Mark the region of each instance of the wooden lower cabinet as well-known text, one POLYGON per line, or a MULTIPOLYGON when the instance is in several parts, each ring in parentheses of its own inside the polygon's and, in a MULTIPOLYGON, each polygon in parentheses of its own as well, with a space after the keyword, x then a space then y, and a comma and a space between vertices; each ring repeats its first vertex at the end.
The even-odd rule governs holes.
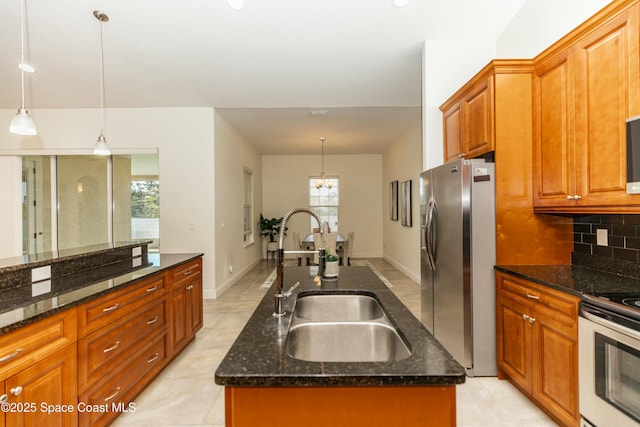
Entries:
POLYGON ((279 427, 287 420, 294 425, 309 427, 342 426, 359 427, 386 426, 456 426, 456 392, 455 385, 450 386, 356 387, 225 387, 225 421, 227 427, 279 427))
POLYGON ((578 389, 578 337, 577 322, 578 298, 510 275, 497 272, 497 355, 500 379, 507 378, 538 405, 557 422, 566 426, 579 426, 578 389))
POLYGON ((78 419, 75 411, 77 400, 76 375, 76 320, 74 311, 70 310, 52 316, 0 337, 0 388, 2 392, 3 410, 0 416, 0 426, 77 426, 78 419))
POLYGON ((193 340, 197 331, 202 328, 203 321, 202 290, 201 259, 187 265, 181 268, 176 268, 170 275, 172 281, 171 290, 171 346, 172 356, 181 351, 189 342, 193 340))

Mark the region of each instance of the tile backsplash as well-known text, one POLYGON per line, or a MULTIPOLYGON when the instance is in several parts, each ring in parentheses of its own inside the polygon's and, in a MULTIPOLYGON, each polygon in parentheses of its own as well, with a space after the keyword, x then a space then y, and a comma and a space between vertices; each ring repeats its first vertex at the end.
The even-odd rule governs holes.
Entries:
MULTIPOLYGON (((620 261, 628 261, 640 264, 640 215, 614 214, 596 214, 592 215, 574 215, 574 252, 580 254, 594 255, 620 261), (598 230, 607 230, 606 235, 607 245, 598 245, 598 230)), ((604 235, 604 231, 599 232, 604 235)))

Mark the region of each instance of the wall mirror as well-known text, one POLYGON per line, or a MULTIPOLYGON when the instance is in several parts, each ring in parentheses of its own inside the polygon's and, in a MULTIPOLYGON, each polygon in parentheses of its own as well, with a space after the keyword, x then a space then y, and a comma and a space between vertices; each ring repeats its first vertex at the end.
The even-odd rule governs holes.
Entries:
POLYGON ((159 181, 157 153, 117 154, 107 157, 88 155, 23 155, 21 191, 22 199, 22 251, 24 255, 51 252, 98 244, 123 242, 142 239, 154 241, 149 246, 150 251, 159 251, 159 181))

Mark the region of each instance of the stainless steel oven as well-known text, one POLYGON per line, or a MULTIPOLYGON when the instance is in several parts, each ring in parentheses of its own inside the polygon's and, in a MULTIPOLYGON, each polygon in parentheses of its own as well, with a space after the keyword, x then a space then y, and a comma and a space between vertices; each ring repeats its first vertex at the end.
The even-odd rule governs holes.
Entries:
POLYGON ((579 332, 579 366, 580 372, 579 389, 580 411, 582 419, 581 425, 601 427, 610 426, 624 427, 640 425, 640 299, 636 296, 623 296, 609 297, 584 295, 580 305, 579 332))

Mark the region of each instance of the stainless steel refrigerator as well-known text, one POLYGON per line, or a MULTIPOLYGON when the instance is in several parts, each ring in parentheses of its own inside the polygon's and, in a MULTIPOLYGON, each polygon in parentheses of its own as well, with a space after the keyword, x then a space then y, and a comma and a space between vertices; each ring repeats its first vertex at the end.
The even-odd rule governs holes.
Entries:
POLYGON ((494 164, 480 159, 454 161, 422 173, 420 182, 421 268, 421 319, 423 324, 466 370, 468 376, 497 376, 496 354, 495 319, 495 174, 494 164))

